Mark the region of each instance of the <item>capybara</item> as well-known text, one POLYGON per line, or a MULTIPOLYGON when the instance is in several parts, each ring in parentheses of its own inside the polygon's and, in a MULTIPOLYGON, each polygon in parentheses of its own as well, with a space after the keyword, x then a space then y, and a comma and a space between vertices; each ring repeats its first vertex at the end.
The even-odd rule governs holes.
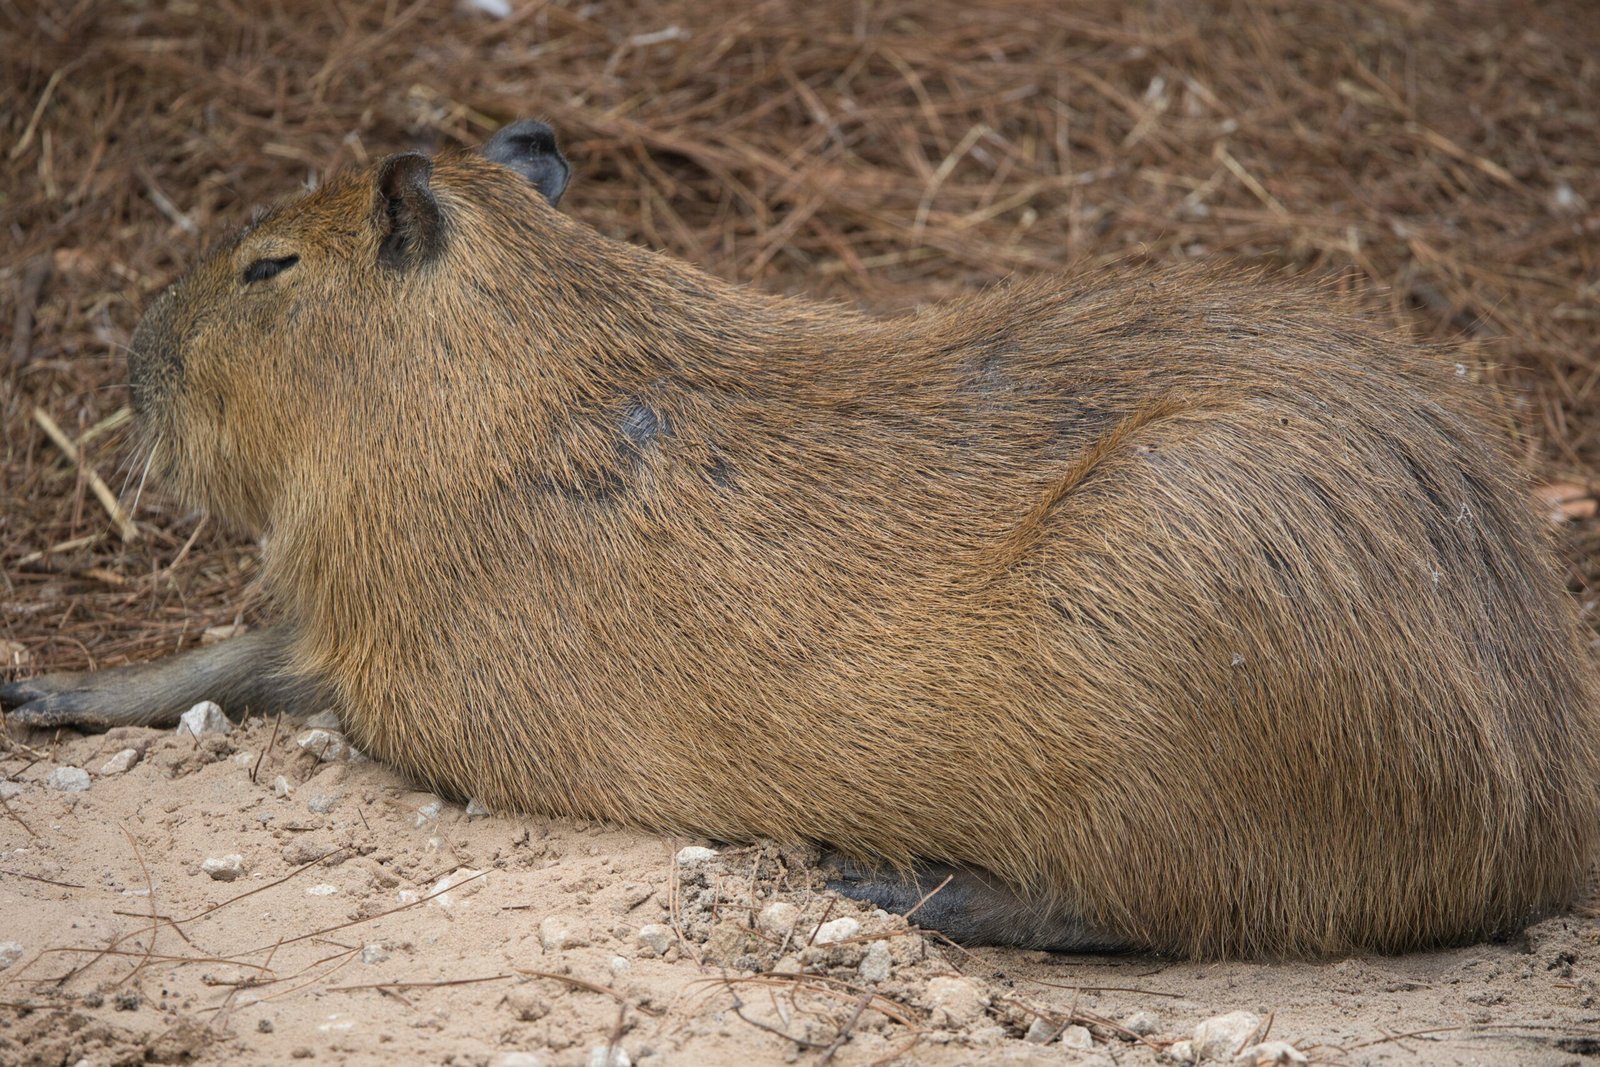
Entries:
POLYGON ((1469 375, 1336 306, 1329 294, 1223 268, 1121 268, 1022 281, 888 320, 725 283, 675 259, 611 240, 555 210, 570 173, 548 126, 526 121, 501 130, 480 153, 398 154, 269 213, 208 256, 152 305, 130 346, 132 391, 155 472, 185 498, 264 538, 263 586, 281 622, 246 637, 142 667, 13 683, 3 695, 20 723, 155 723, 208 696, 234 712, 335 707, 354 743, 421 784, 508 811, 597 818, 711 839, 815 842, 835 851, 844 892, 902 910, 954 875, 915 918, 961 939, 1065 949, 1126 948, 1199 956, 1310 956, 1430 945, 1503 933, 1570 903, 1583 887, 1597 827, 1596 686, 1576 622, 1514 460, 1489 430, 1469 375))

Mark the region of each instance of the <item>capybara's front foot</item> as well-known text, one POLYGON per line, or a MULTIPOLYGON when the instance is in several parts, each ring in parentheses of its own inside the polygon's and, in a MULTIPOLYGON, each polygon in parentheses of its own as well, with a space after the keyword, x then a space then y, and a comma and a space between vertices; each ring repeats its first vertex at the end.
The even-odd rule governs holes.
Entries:
POLYGON ((891 913, 908 914, 914 924, 940 933, 963 945, 992 944, 1067 952, 1116 952, 1127 947, 1119 938, 1093 929, 1066 909, 1028 900, 985 870, 931 862, 918 862, 912 880, 903 877, 891 868, 860 865, 831 853, 824 862, 830 876, 828 887, 846 897, 870 903, 891 913))
POLYGON ((102 731, 115 726, 145 724, 150 720, 134 712, 119 693, 122 687, 115 679, 106 677, 114 672, 61 672, 15 682, 0 687, 0 707, 7 710, 6 722, 28 728, 74 727, 88 731, 102 731))
POLYGON ((89 672, 59 672, 0 686, 0 707, 9 711, 7 722, 31 728, 71 727, 96 732, 119 726, 172 726, 185 710, 201 700, 213 700, 236 719, 248 712, 304 716, 331 706, 332 699, 324 683, 285 670, 289 634, 275 627, 153 662, 89 672))

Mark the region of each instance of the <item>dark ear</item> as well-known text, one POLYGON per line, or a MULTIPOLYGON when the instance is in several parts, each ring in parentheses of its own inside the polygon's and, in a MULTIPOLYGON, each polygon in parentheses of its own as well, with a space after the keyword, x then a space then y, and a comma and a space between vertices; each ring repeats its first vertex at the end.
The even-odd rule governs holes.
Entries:
POLYGON ((558 149, 553 131, 547 124, 533 120, 523 120, 507 126, 494 135, 483 148, 483 155, 491 161, 506 166, 520 174, 537 188, 552 206, 558 205, 570 178, 570 167, 558 149))
POLYGON ((409 153, 389 157, 380 165, 377 182, 377 202, 375 206, 375 222, 381 238, 378 255, 379 263, 392 270, 410 269, 434 259, 442 249, 444 241, 444 223, 439 206, 429 186, 433 164, 429 158, 418 153, 409 153))

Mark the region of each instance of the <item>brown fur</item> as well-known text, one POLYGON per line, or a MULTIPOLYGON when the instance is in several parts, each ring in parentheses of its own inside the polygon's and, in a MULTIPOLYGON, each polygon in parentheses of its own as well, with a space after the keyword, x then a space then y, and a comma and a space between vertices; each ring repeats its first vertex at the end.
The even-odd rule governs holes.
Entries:
POLYGON ((136 346, 150 363, 136 384, 159 466, 187 496, 266 536, 265 585, 287 622, 296 668, 330 684, 355 742, 423 783, 501 809, 590 817, 722 839, 813 840, 863 859, 937 860, 986 869, 1042 910, 1070 913, 1122 943, 1209 957, 1394 950, 1504 931, 1574 900, 1592 853, 1596 821, 1595 684, 1514 462, 1486 436, 1465 382, 1317 294, 1208 270, 1120 270, 1016 283, 888 322, 732 286, 669 258, 613 242, 554 210, 511 171, 463 153, 439 158, 430 179, 448 226, 438 258, 405 272, 383 267, 372 173, 343 178, 274 214, 196 268, 153 312, 136 346), (297 269, 245 290, 237 279, 249 262, 295 252, 297 269))

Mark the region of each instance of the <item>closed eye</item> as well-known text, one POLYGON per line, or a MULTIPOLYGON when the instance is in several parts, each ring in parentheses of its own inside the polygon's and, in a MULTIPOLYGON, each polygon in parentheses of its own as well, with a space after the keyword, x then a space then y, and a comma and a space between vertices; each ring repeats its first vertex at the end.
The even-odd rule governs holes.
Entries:
POLYGON ((243 283, 248 284, 271 278, 297 264, 300 258, 296 253, 281 257, 260 259, 250 264, 243 273, 243 283))

